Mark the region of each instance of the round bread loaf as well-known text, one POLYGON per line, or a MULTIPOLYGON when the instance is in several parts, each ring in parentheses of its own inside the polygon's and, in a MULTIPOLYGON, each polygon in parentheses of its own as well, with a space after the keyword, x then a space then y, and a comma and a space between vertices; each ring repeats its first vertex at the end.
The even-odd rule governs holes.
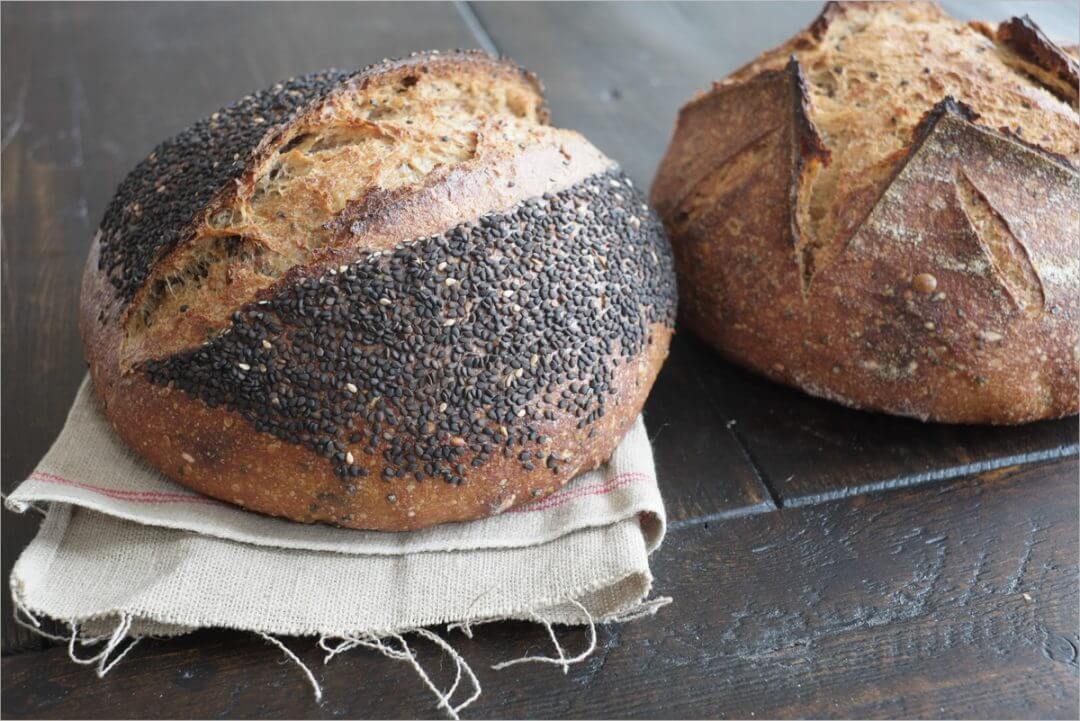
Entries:
POLYGON ((936 421, 1011 424, 1077 413, 1080 292, 1080 136, 1077 111, 1077 62, 1050 41, 1027 19, 1014 19, 997 27, 956 22, 931 3, 831 3, 809 29, 739 70, 684 107, 652 188, 652 201, 663 219, 674 247, 679 280, 681 320, 726 356, 769 377, 847 405, 936 421))
POLYGON ((550 127, 539 81, 513 64, 476 52, 432 52, 350 73, 331 71, 294 79, 242 99, 162 144, 122 182, 93 241, 83 282, 81 329, 96 391, 121 438, 160 471, 195 490, 251 509, 304 522, 324 521, 355 528, 402 530, 496 514, 541 496, 606 461, 642 405, 668 349, 675 309, 674 268, 661 223, 619 168, 577 133, 550 127))

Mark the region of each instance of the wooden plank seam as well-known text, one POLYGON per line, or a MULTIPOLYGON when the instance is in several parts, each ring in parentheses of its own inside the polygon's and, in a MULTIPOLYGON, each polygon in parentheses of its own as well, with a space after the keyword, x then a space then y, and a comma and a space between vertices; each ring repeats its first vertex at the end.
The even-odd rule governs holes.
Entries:
POLYGON ((1045 450, 1012 455, 919 473, 909 474, 879 481, 843 487, 834 490, 804 495, 795 495, 784 500, 783 507, 795 507, 808 506, 870 493, 906 488, 923 484, 970 476, 1011 467, 1018 467, 1053 460, 1065 459, 1080 454, 1080 445, 1075 443, 1045 450))

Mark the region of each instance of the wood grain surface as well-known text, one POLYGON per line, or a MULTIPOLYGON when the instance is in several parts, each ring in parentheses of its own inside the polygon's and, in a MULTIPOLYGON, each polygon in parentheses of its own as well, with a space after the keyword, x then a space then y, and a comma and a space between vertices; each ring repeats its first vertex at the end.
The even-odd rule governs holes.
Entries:
MULTIPOLYGON (((930 425, 844 409, 775 385, 731 365, 689 335, 680 333, 645 410, 672 532, 653 560, 658 592, 677 600, 654 619, 601 629, 599 651, 565 677, 551 668, 486 669, 493 662, 548 647, 545 631, 527 624, 494 624, 472 639, 453 640, 480 674, 486 693, 469 715, 488 717, 939 716, 1076 718, 1078 699, 1077 419, 1002 429, 930 425)), ((511 55, 544 78, 556 123, 580 130, 645 186, 666 146, 678 107, 696 91, 804 26, 819 10, 814 3, 216 4, 4 4, 0 7, 2 144, 2 294, 0 476, 7 492, 26 476, 57 434, 85 368, 76 328, 78 283, 90 238, 118 181, 160 140, 245 93, 286 77, 329 66, 352 67, 426 48, 479 47, 511 55)), ((242 634, 208 630, 180 640, 145 642, 106 680, 66 660, 66 652, 14 626, 4 593, 2 711, 4 717, 435 716, 432 699, 409 668, 367 652, 351 652, 323 669, 310 638, 290 642, 325 682, 326 702, 316 707, 295 666, 282 664, 280 651, 242 634)), ((956 16, 997 19, 1027 11, 1054 37, 1077 42, 1077 3, 945 3, 956 16)), ((4 576, 37 528, 37 516, 4 513, 2 560, 4 576)), ((432 647, 421 647, 442 680, 451 672, 432 647)), ((585 644, 584 631, 561 629, 570 650, 585 644)))
MULTIPOLYGON (((911 717, 1075 718, 1077 671, 1077 462, 1016 467, 923 488, 876 494, 715 523, 692 521, 677 522, 653 561, 659 591, 677 599, 653 619, 600 628, 598 652, 565 676, 555 667, 518 667, 496 672, 489 665, 524 652, 549 652, 546 633, 534 624, 506 623, 485 627, 470 640, 457 633, 448 636, 477 672, 486 692, 467 714, 476 718, 911 717)), ((327 699, 317 707, 301 674, 271 646, 244 634, 203 632, 181 640, 143 642, 116 671, 98 682, 88 669, 68 663, 63 647, 4 659, 4 714, 9 717, 285 717, 406 717, 434 715, 433 700, 407 667, 366 651, 349 652, 324 667, 311 639, 292 640, 290 646, 316 671, 327 699)), ((452 680, 452 668, 424 643, 421 658, 444 686, 452 680)), ((587 644, 587 631, 559 629, 564 644, 571 652, 587 644)))

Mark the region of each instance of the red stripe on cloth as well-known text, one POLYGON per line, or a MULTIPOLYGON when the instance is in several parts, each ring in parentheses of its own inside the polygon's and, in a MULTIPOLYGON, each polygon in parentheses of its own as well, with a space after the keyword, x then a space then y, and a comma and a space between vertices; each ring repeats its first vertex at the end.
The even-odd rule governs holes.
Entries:
POLYGON ((108 489, 72 480, 51 474, 40 472, 33 472, 28 479, 45 482, 76 487, 116 499, 142 503, 181 503, 186 502, 218 505, 222 502, 206 497, 187 494, 150 491, 131 491, 116 489, 108 489))
POLYGON ((558 491, 538 501, 508 510, 513 513, 540 511, 558 507, 578 498, 606 494, 626 487, 637 482, 651 480, 651 476, 641 473, 628 473, 619 475, 600 483, 594 483, 558 491))

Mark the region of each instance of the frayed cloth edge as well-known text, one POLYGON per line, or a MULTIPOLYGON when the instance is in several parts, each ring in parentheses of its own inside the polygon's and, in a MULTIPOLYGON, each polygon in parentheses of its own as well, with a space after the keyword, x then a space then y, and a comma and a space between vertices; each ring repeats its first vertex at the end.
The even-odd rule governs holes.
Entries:
MULTIPOLYGON (((436 698, 438 708, 455 721, 460 720, 460 713, 482 696, 482 685, 470 665, 448 640, 425 626, 381 635, 362 632, 351 634, 321 634, 315 644, 325 652, 324 665, 340 654, 361 647, 373 650, 388 658, 408 663, 436 698), (438 646, 455 663, 455 680, 447 690, 440 689, 430 677, 404 637, 412 633, 438 646), (456 705, 452 700, 464 681, 472 688, 469 695, 456 705)), ((669 597, 659 597, 641 602, 597 621, 580 601, 570 598, 563 601, 574 605, 582 612, 582 624, 551 622, 538 612, 531 612, 532 620, 545 627, 558 657, 526 656, 491 665, 495 671, 523 663, 543 663, 559 666, 566 675, 570 666, 587 660, 597 648, 596 624, 623 623, 654 615, 673 600, 669 597), (590 640, 587 649, 569 658, 553 629, 553 625, 586 625, 590 640)), ((94 666, 96 675, 103 679, 147 634, 129 634, 136 617, 130 613, 118 613, 118 622, 111 633, 92 636, 80 636, 79 621, 54 619, 69 626, 70 634, 63 636, 48 632, 42 626, 42 621, 23 602, 13 588, 12 592, 14 622, 35 634, 66 645, 70 660, 77 664, 94 666), (76 650, 76 645, 86 647, 105 642, 91 657, 81 657, 76 650)), ((314 672, 282 641, 274 635, 257 630, 250 631, 276 647, 301 670, 313 690, 315 703, 320 704, 323 698, 322 687, 314 672)), ((453 623, 446 625, 447 633, 460 629, 469 639, 473 637, 472 626, 510 619, 509 618, 453 623)))

